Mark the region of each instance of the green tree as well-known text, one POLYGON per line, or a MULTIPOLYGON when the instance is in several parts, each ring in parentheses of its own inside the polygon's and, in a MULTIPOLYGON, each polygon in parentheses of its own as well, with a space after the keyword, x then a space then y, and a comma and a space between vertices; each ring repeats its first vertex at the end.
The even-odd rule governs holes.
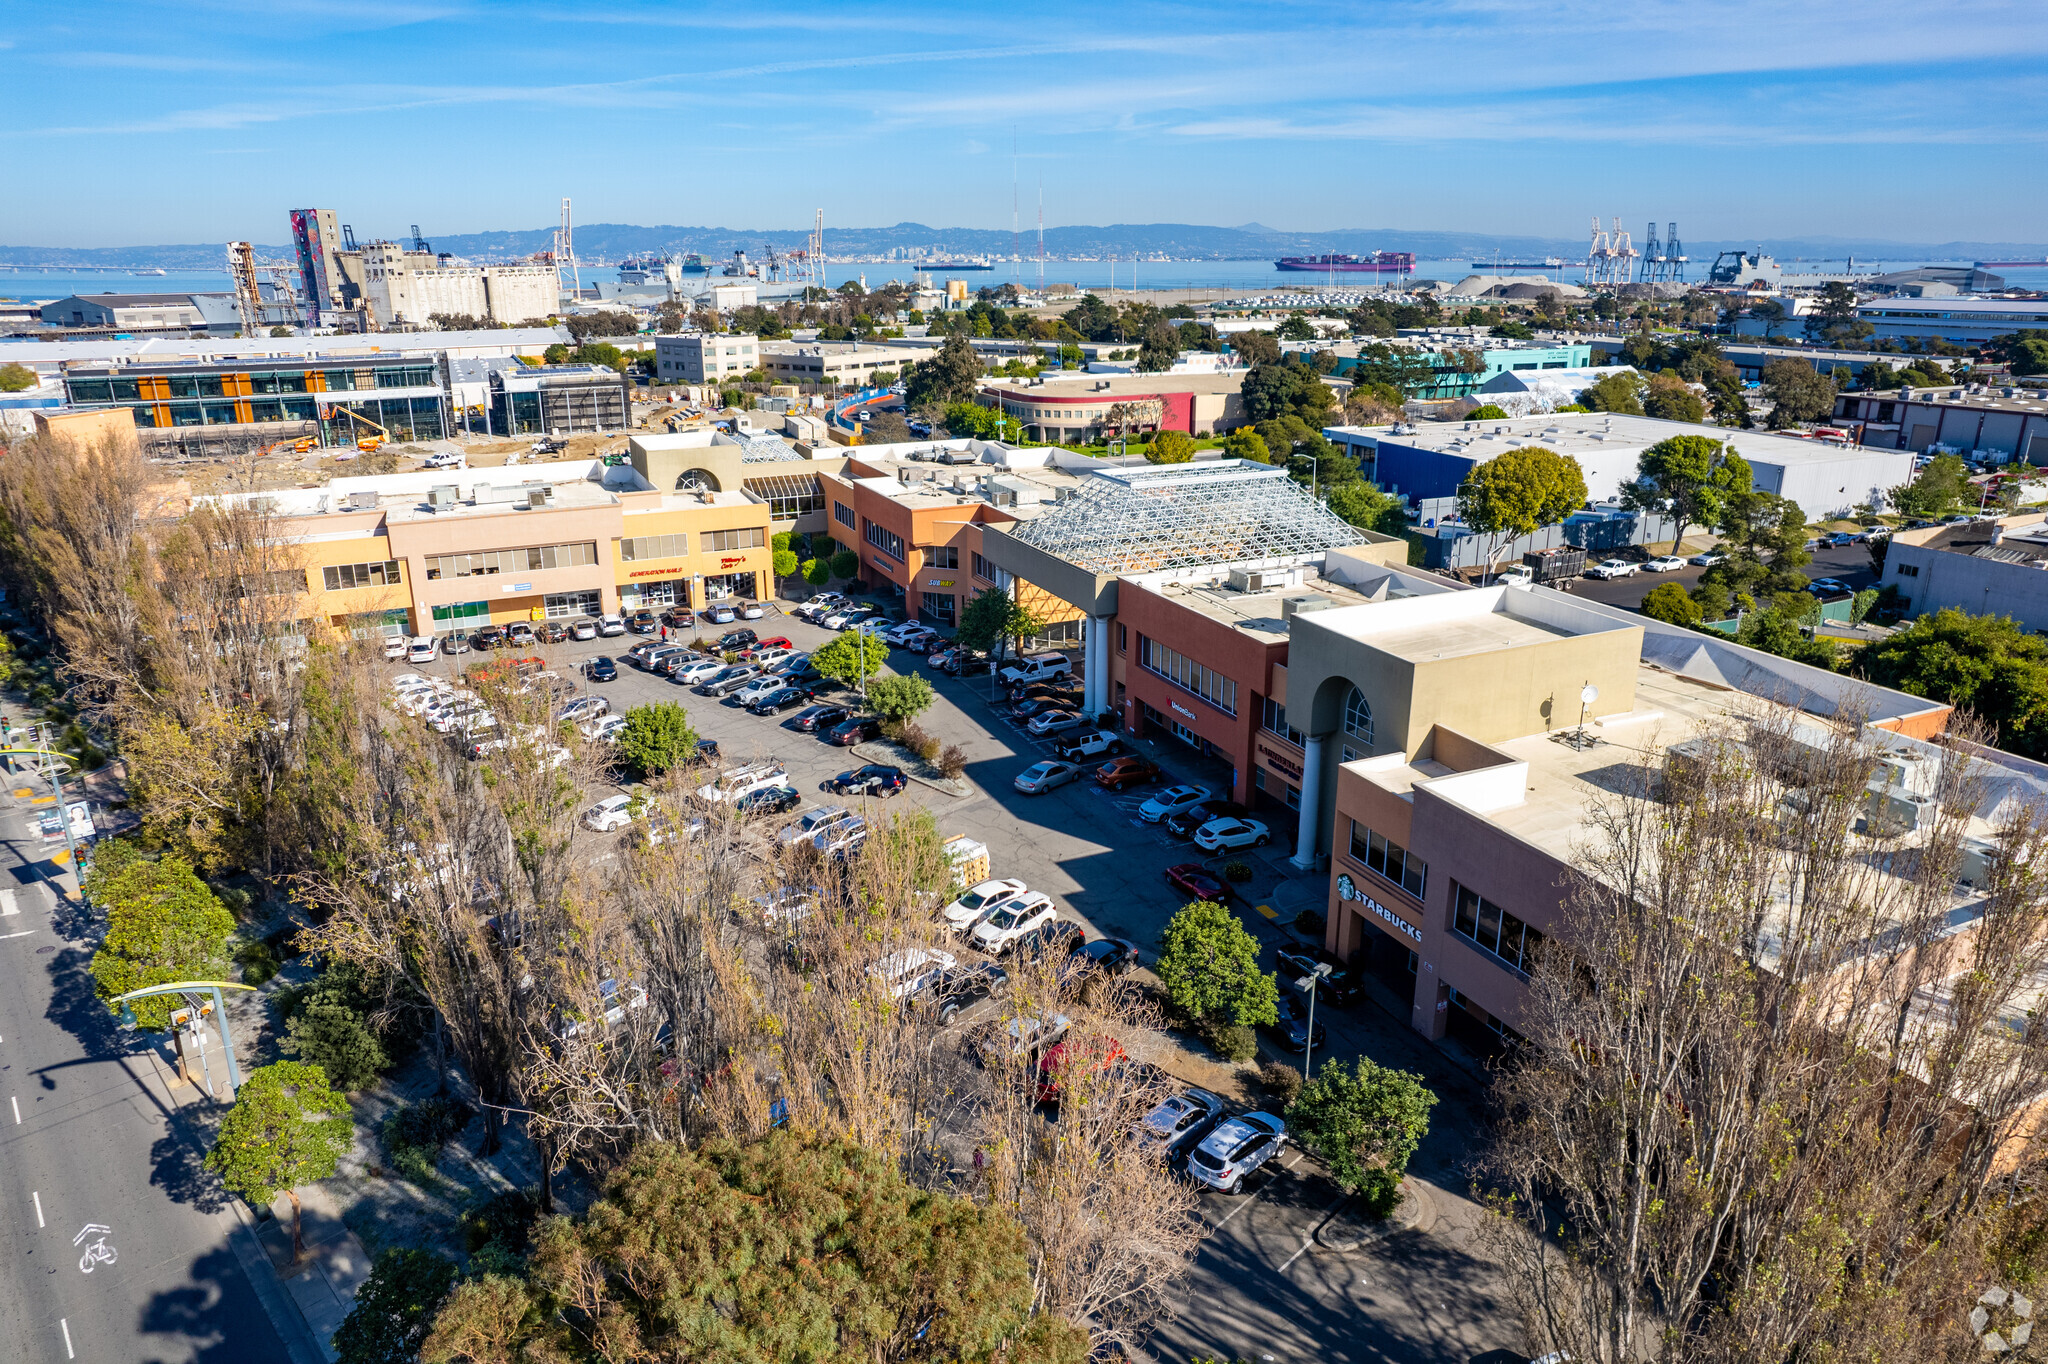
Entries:
POLYGON ((1804 360, 1788 357, 1765 364, 1761 374, 1763 393, 1775 404, 1768 420, 1772 429, 1781 429, 1796 424, 1820 421, 1832 413, 1836 399, 1836 389, 1832 379, 1821 374, 1804 360))
POLYGON ((389 1066, 389 1057, 358 1011, 332 999, 313 999, 291 1018, 286 1037, 279 1045, 280 1051, 321 1069, 335 1088, 347 1094, 371 1087, 389 1066))
POLYGON ((657 702, 630 708, 625 715, 625 727, 619 732, 617 751, 642 778, 657 777, 689 762, 694 755, 698 736, 688 719, 686 708, 677 702, 657 702))
POLYGON ((1227 908, 1213 901, 1194 901, 1177 912, 1165 930, 1155 970, 1175 1006, 1197 1019, 1248 1027, 1276 1022, 1278 993, 1275 977, 1258 969, 1259 943, 1227 908))
POLYGON ((1491 335, 1502 338, 1516 340, 1533 340, 1534 333, 1526 324, 1513 320, 1504 320, 1490 324, 1491 335))
POLYGON ((1746 646, 1821 668, 1834 669, 1840 661, 1840 647, 1829 640, 1813 637, 1808 633, 1819 620, 1819 602, 1809 592, 1777 593, 1769 605, 1745 615, 1737 635, 1738 642, 1746 646))
POLYGON ((1458 490, 1458 509, 1462 521, 1490 539, 1489 560, 1496 554, 1500 543, 1561 522, 1588 502, 1583 471, 1576 460, 1539 445, 1514 448, 1472 468, 1458 490))
MULTIPOLYGON (((166 855, 156 861, 144 857, 133 841, 117 839, 100 844, 85 879, 84 894, 107 915, 107 931, 89 966, 99 997, 106 1001, 140 988, 189 980, 226 979, 232 968, 225 948, 235 926, 232 916, 181 855, 166 855)), ((156 996, 132 1002, 137 1024, 156 1031, 167 1028, 176 997, 156 996)))
POLYGON ((1509 414, 1497 404, 1486 403, 1466 414, 1465 420, 1477 421, 1506 419, 1509 414))
POLYGON ((985 654, 994 653, 1011 641, 1020 641, 1038 633, 1043 623, 1008 592, 1000 588, 983 589, 963 607, 955 635, 956 644, 985 654))
POLYGON ((1248 427, 1239 427, 1224 438, 1223 450, 1226 457, 1264 463, 1272 463, 1271 454, 1265 441, 1255 429, 1248 427))
POLYGON ((895 1360, 918 1364, 1079 1364, 1088 1350, 1084 1331, 1033 1312, 1034 1282, 1027 1237, 1004 1206, 916 1188, 890 1158, 846 1142, 779 1132, 755 1143, 645 1144, 629 1156, 584 1218, 542 1223, 523 1278, 492 1277, 459 1284, 436 1318, 419 1357, 428 1364, 519 1359, 596 1360, 586 1323, 600 1324, 607 1342, 633 1342, 629 1352, 607 1346, 604 1357, 666 1360, 727 1359, 789 1364, 812 1360, 895 1360))
POLYGON ((1703 618, 1703 609, 1684 588, 1676 583, 1663 583, 1645 596, 1640 607, 1642 614, 1658 621, 1681 626, 1697 626, 1703 618))
POLYGON ((1399 536, 1408 528, 1402 500, 1359 478, 1339 483, 1328 490, 1325 501, 1331 511, 1350 525, 1383 534, 1399 536))
POLYGON ((1333 401, 1332 391, 1310 366, 1290 361, 1255 366, 1243 378, 1241 392, 1247 416, 1254 424, 1276 418, 1295 417, 1311 427, 1323 425, 1333 401))
POLYGON ((954 437, 987 440, 1002 439, 1005 435, 1006 420, 1001 412, 972 402, 955 402, 945 406, 943 420, 949 434, 954 437))
POLYGON ((1723 442, 1708 437, 1687 435, 1670 438, 1646 449, 1639 458, 1638 479, 1622 488, 1622 503, 1633 510, 1653 512, 1675 522, 1674 545, 1683 541, 1686 531, 1695 524, 1712 525, 1719 523, 1725 497, 1730 493, 1750 490, 1752 479, 1750 465, 1723 442))
POLYGON ((849 686, 857 686, 880 670, 887 658, 889 647, 877 638, 860 631, 849 631, 840 634, 811 652, 810 661, 819 673, 849 686))
POLYGON ((1148 461, 1157 464, 1172 464, 1189 462, 1194 458, 1195 442, 1191 436, 1179 430, 1165 430, 1158 433, 1146 449, 1145 456, 1148 461))
POLYGON ((1975 490, 1969 481, 1969 470, 1958 455, 1944 454, 1935 457, 1915 475, 1911 482, 1888 490, 1887 497, 1893 509, 1903 516, 1931 519, 1939 519, 1953 514, 1966 504, 1976 502, 1975 490))
POLYGON ((906 403, 912 410, 932 405, 972 400, 975 381, 982 372, 982 364, 967 338, 957 333, 947 338, 937 351, 911 367, 906 382, 906 403))
POLYGON ((1641 401, 1645 415, 1659 419, 1692 423, 1702 422, 1706 416, 1705 402, 1674 374, 1653 376, 1641 401))
POLYGON ((37 386, 38 378, 34 371, 16 362, 11 362, 0 366, 0 392, 20 392, 37 386))
POLYGON ((345 1100, 331 1089, 326 1074, 317 1066, 294 1062, 278 1062, 249 1073, 236 1095, 234 1106, 223 1120, 204 1165, 219 1175, 226 1187, 259 1208, 266 1206, 282 1191, 293 1204, 293 1263, 303 1259, 302 1206, 295 1186, 331 1177, 353 1140, 353 1123, 345 1100))
POLYGON ((1399 1186, 1410 1160, 1429 1130, 1430 1111, 1439 1101, 1416 1074, 1380 1066, 1362 1056, 1348 1069, 1341 1063, 1329 1065, 1305 1086, 1285 1114, 1291 1130, 1301 1145, 1320 1158, 1337 1184, 1348 1192, 1361 1195, 1369 1211, 1384 1218, 1398 1206, 1399 1186))
POLYGON ((860 570, 860 561, 857 553, 850 549, 841 549, 831 557, 830 566, 833 577, 843 579, 853 578, 860 570))
POLYGON ((351 1311, 331 1341, 341 1364, 414 1364, 432 1319, 455 1282, 455 1266, 445 1258, 430 1251, 409 1247, 384 1250, 378 1255, 370 1276, 357 1288, 351 1311))
MULTIPOLYGON (((1991 359, 2007 364, 2014 375, 2035 375, 2048 374, 2048 330, 2026 329, 1994 338, 1986 345, 1985 352, 1991 359)), ((0 368, 0 389, 6 389, 5 370, 0 368)))
POLYGON ((2048 759, 2048 642, 2004 615, 1974 615, 1950 607, 1920 618, 1863 649, 1857 660, 1858 673, 1874 683, 1971 710, 1997 728, 1997 746, 2038 759, 2048 759))
POLYGON ((1771 338, 1777 329, 1783 326, 1788 318, 1784 305, 1775 299, 1769 299, 1751 305, 1748 310, 1750 316, 1764 324, 1763 336, 1767 339, 1771 338))
POLYGON ((1581 392, 1579 402, 1589 410, 1642 416, 1644 410, 1640 398, 1646 383, 1639 374, 1631 371, 1608 375, 1581 392))
POLYGON ((806 582, 814 586, 823 587, 832 580, 832 566, 829 558, 823 559, 814 558, 806 560, 801 564, 801 573, 806 582))
POLYGON ((795 551, 786 548, 773 551, 772 558, 772 572, 778 580, 794 576, 799 571, 799 561, 795 551))
POLYGON ((1278 339, 1284 341, 1307 341, 1315 339, 1317 333, 1306 317, 1299 313, 1290 313, 1278 328, 1277 335, 1278 339))
POLYGON ((1282 358, 1278 341, 1271 331, 1254 327, 1241 332, 1233 333, 1227 340, 1233 353, 1239 356, 1248 367, 1255 368, 1264 365, 1280 363, 1282 358))
POLYGON ((878 677, 868 686, 867 697, 870 708, 882 717, 899 721, 912 720, 929 708, 937 698, 930 683, 919 674, 913 673, 907 676, 878 677))
POLYGON ((1159 321, 1147 328, 1142 339, 1138 360, 1138 371, 1148 373, 1162 373, 1168 371, 1179 358, 1181 347, 1177 329, 1164 321, 1159 321))

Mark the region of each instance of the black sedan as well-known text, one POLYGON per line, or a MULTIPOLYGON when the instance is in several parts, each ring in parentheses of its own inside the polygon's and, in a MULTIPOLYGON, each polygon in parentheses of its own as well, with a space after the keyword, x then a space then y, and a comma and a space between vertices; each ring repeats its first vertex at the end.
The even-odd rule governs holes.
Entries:
POLYGON ((718 638, 718 647, 720 651, 731 652, 748 647, 758 642, 757 632, 750 628, 740 628, 726 632, 718 638))
POLYGON ((1243 818, 1251 813, 1244 805, 1227 799, 1210 799, 1169 815, 1162 822, 1173 836, 1183 839, 1191 839, 1200 827, 1211 820, 1228 817, 1243 818))
POLYGON ((746 705, 749 712, 759 715, 773 714, 813 700, 815 694, 806 688, 786 686, 759 696, 746 705))
POLYGON ((877 717, 863 716, 847 720, 829 731, 825 736, 826 741, 835 746, 850 746, 877 738, 881 734, 880 721, 877 717))
MULTIPOLYGON (((1285 994, 1280 998, 1277 1022, 1268 1026, 1275 1036, 1283 1039, 1297 1053, 1307 1051, 1310 1041, 1309 1004, 1305 996, 1297 994, 1285 994)), ((1321 1020, 1317 1018, 1313 1030, 1313 1045, 1319 1049, 1327 1046, 1327 1029, 1321 1020)))
POLYGON ((995 962, 984 962, 970 966, 960 966, 947 970, 917 995, 917 999, 935 1010, 941 1026, 950 1024, 961 1011, 1001 990, 1008 982, 1008 973, 995 962))
POLYGON ((1358 972, 1321 947, 1289 944, 1275 950, 1283 985, 1291 985, 1294 980, 1312 974, 1321 966, 1327 965, 1331 970, 1317 987, 1319 1003, 1347 1008, 1358 999, 1362 986, 1358 972))
POLYGON ((812 706, 792 717, 788 723, 799 732, 812 733, 830 730, 845 722, 851 715, 849 708, 843 705, 831 704, 819 704, 812 706))
POLYGON ((1128 941, 1110 938, 1099 938, 1083 944, 1074 954, 1075 962, 1086 969, 1099 970, 1112 975, 1126 974, 1141 964, 1138 949, 1128 941))
POLYGON ((881 764, 870 764, 861 768, 843 772, 822 783, 820 789, 836 795, 868 795, 887 797, 899 793, 907 787, 907 779, 900 768, 881 764))
POLYGON ((1012 949, 1018 960, 1036 960, 1043 957, 1049 960, 1059 961, 1080 950, 1084 946, 1086 930, 1079 924, 1070 921, 1055 919, 1028 932, 1016 940, 1012 949))
POLYGON ((959 677, 968 677, 986 675, 992 671, 993 664, 987 657, 977 656, 964 656, 957 652, 946 664, 940 666, 938 670, 950 676, 959 677))
POLYGON ((470 645, 480 652, 504 646, 507 642, 504 630, 495 626, 487 626, 470 635, 470 645))
POLYGON ((594 682, 612 681, 616 679, 618 671, 615 661, 607 656, 595 656, 585 662, 584 671, 587 680, 594 682))
POLYGON ((801 803, 802 796, 795 788, 786 786, 777 786, 756 790, 740 797, 733 802, 734 811, 744 816, 782 813, 794 808, 801 803))

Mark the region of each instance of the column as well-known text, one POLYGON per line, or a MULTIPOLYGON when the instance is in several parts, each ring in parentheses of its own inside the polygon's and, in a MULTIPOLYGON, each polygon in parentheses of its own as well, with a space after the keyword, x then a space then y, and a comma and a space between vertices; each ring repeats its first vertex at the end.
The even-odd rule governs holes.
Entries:
POLYGON ((1111 688, 1110 642, 1111 633, 1110 622, 1107 617, 1096 617, 1094 622, 1090 656, 1097 663, 1093 670, 1095 690, 1090 702, 1091 714, 1098 715, 1109 709, 1111 688))
POLYGON ((1304 872, 1313 872, 1317 866, 1317 853, 1320 836, 1322 772, 1329 735, 1309 735, 1305 741, 1297 846, 1297 851, 1290 861, 1295 868, 1304 872))
POLYGON ((1091 716, 1100 712, 1102 708, 1100 701, 1106 669, 1101 646, 1102 618, 1090 615, 1085 617, 1083 634, 1084 662, 1083 704, 1091 716))

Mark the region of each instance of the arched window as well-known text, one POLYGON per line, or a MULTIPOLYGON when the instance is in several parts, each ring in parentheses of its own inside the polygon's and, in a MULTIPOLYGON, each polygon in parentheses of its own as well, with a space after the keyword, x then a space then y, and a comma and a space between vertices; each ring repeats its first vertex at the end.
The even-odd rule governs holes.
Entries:
POLYGON ((1344 725, 1346 730, 1370 744, 1374 741, 1374 729, 1372 713, 1369 703, 1355 685, 1350 691, 1344 708, 1344 725))

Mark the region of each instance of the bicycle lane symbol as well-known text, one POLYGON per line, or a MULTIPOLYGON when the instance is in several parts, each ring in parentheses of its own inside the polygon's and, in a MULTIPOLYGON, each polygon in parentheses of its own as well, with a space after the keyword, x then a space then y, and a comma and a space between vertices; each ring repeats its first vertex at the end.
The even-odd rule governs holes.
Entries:
POLYGON ((101 1263, 112 1265, 117 1261, 117 1253, 114 1247, 106 1244, 106 1237, 111 1234, 111 1228, 102 1224, 88 1223, 78 1232, 73 1241, 74 1247, 85 1246, 79 1262, 80 1271, 90 1274, 95 1265, 101 1263))

